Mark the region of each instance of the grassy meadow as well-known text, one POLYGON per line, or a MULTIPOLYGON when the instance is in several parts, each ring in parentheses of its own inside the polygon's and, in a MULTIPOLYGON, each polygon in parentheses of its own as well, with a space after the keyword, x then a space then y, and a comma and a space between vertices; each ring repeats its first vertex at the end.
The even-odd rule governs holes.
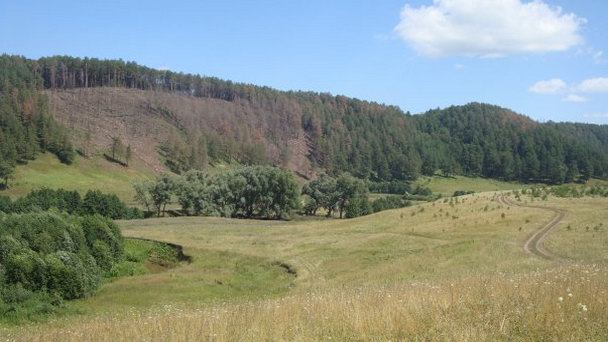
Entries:
POLYGON ((63 164, 53 155, 49 153, 41 154, 36 160, 31 161, 24 165, 20 165, 16 168, 16 172, 8 190, 0 192, 0 195, 6 195, 16 198, 27 194, 32 190, 44 187, 55 189, 77 190, 83 194, 90 189, 96 189, 108 193, 114 193, 125 202, 129 203, 133 201, 134 192, 131 185, 134 180, 154 177, 153 173, 137 163, 128 168, 107 161, 99 157, 88 159, 77 156, 72 165, 63 164))
MULTIPOLYGON (((567 215, 545 241, 546 248, 565 259, 558 261, 547 260, 526 254, 521 247, 529 236, 552 218, 553 213, 547 210, 500 204, 497 193, 486 192, 452 199, 445 199, 350 220, 310 219, 278 222, 213 218, 165 218, 119 222, 125 236, 179 243, 194 262, 163 272, 119 279, 104 286, 96 296, 69 304, 70 309, 80 313, 25 327, 5 327, 0 332, 9 340, 43 341, 48 340, 76 341, 86 339, 105 341, 152 340, 212 340, 217 341, 302 340, 606 340, 608 336, 608 247, 608 198, 559 199, 551 196, 545 201, 536 199, 533 204, 566 209, 567 215)), ((532 204, 530 197, 522 196, 521 204, 532 204)))
POLYGON ((499 180, 486 178, 476 177, 454 176, 445 177, 443 176, 435 176, 431 177, 423 176, 416 181, 416 185, 428 187, 434 192, 443 194, 445 196, 451 196, 454 192, 459 190, 479 192, 498 191, 527 188, 533 185, 511 182, 507 182, 499 180))

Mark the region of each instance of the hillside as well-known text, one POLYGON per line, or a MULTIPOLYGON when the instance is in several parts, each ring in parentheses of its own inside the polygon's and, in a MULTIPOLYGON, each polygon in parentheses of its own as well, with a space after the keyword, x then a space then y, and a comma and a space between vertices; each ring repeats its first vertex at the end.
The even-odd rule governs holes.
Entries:
MULTIPOLYGON (((396 107, 321 93, 280 91, 266 87, 235 83, 214 78, 148 68, 132 62, 66 57, 52 57, 33 60, 2 56, 12 73, 5 77, 18 84, 23 77, 29 93, 40 95, 40 108, 33 111, 48 113, 68 129, 67 133, 38 133, 38 137, 55 136, 54 140, 28 149, 16 147, 17 153, 8 150, 1 153, 0 159, 21 163, 34 158, 37 150, 50 150, 61 156, 66 149, 72 161, 72 143, 78 152, 87 158, 109 156, 125 164, 132 158, 153 174, 168 170, 178 173, 191 169, 203 169, 217 163, 271 164, 290 169, 304 179, 312 178, 321 171, 332 173, 349 172, 358 177, 373 180, 412 180, 422 175, 433 175, 438 172, 446 176, 459 175, 525 182, 560 183, 608 177, 608 126, 586 124, 540 123, 501 107, 477 103, 434 110, 418 115, 411 115, 396 107), (110 152, 112 144, 119 142, 121 149, 115 154, 110 152), (22 149, 24 157, 15 158, 22 149)), ((3 92, 0 99, 13 105, 3 110, 2 116, 27 122, 32 110, 27 99, 12 98, 3 92)), ((14 129, 3 128, 4 136, 11 136, 14 129)), ((24 146, 32 146, 37 139, 33 135, 24 146)), ((48 124, 34 129, 41 130, 56 126, 48 124)), ((12 140, 19 142, 25 139, 17 135, 12 140)), ((23 135, 34 130, 25 126, 23 135)), ((0 120, 2 128, 11 120, 0 120)))
MULTIPOLYGON (((279 123, 261 107, 248 102, 236 102, 180 95, 167 92, 102 87, 96 88, 46 91, 56 119, 75 132, 75 145, 88 148, 87 153, 92 155, 107 152, 111 144, 111 138, 118 136, 124 143, 132 146, 135 157, 143 162, 157 173, 166 168, 160 152, 160 146, 166 143, 173 153, 181 151, 186 154, 190 154, 190 142, 197 142, 203 136, 207 145, 216 144, 219 151, 202 151, 217 159, 239 159, 235 156, 229 156, 239 148, 254 149, 258 146, 262 150, 259 157, 261 162, 268 160, 276 164, 281 164, 281 153, 287 153, 290 157, 283 165, 303 175, 310 176, 313 172, 311 162, 307 157, 310 153, 308 138, 301 125, 291 123, 300 121, 299 113, 293 113, 294 118, 285 123, 291 127, 291 133, 285 132, 279 123), (273 138, 274 132, 284 134, 279 138, 273 138)), ((254 154, 253 150, 244 152, 245 156, 254 154)))

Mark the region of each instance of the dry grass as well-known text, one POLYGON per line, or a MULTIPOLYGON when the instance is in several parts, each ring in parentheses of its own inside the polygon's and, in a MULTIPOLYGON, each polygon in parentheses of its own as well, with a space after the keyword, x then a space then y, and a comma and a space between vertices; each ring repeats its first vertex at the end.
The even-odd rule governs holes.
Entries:
POLYGON ((163 273, 123 279, 105 286, 98 295, 75 304, 85 315, 67 317, 41 325, 4 330, 8 340, 188 341, 193 340, 233 341, 283 340, 315 341, 320 340, 556 340, 608 340, 608 249, 601 247, 608 236, 608 228, 592 233, 566 230, 568 224, 576 227, 606 222, 607 198, 564 199, 551 198, 533 203, 567 209, 567 215, 547 241, 547 248, 558 255, 567 254, 571 261, 555 262, 529 256, 521 248, 527 237, 551 218, 552 213, 541 209, 506 206, 497 202, 495 193, 483 193, 381 213, 352 220, 310 220, 286 222, 228 220, 216 218, 168 218, 120 222, 125 235, 169 241, 183 245, 186 252, 194 257, 194 264, 163 273), (295 279, 275 267, 275 260, 291 265, 298 273, 295 279), (572 234, 577 234, 577 253, 568 248, 572 234), (590 252, 579 252, 586 247, 590 252))
POLYGON ((278 299, 214 305, 195 309, 183 309, 178 306, 168 305, 144 312, 138 311, 116 316, 106 315, 72 325, 59 322, 49 327, 31 329, 6 336, 7 340, 42 341, 50 340, 61 341, 95 340, 100 341, 192 341, 201 340, 224 341, 307 341, 330 340, 348 341, 429 340, 461 341, 480 340, 552 340, 557 341, 608 340, 608 315, 607 268, 593 265, 569 265, 520 275, 504 274, 460 279, 449 282, 414 282, 392 286, 352 288, 341 290, 315 291, 282 297, 278 299))

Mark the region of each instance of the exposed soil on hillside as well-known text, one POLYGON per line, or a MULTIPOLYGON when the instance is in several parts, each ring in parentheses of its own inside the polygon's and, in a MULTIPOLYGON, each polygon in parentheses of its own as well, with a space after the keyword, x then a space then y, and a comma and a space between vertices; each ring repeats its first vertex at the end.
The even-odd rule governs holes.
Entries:
POLYGON ((279 102, 272 111, 254 103, 201 98, 164 92, 146 91, 131 89, 102 87, 96 88, 46 91, 49 96, 53 115, 73 132, 75 145, 89 154, 100 154, 108 151, 112 137, 118 137, 126 144, 131 144, 134 158, 138 159, 157 173, 166 170, 158 152, 159 144, 173 137, 188 140, 188 138, 211 133, 224 136, 239 144, 261 143, 265 148, 267 157, 275 164, 287 167, 303 177, 313 176, 313 170, 309 159, 310 149, 310 142, 301 126, 301 113, 285 108, 279 102), (285 145, 289 156, 285 161, 285 145))

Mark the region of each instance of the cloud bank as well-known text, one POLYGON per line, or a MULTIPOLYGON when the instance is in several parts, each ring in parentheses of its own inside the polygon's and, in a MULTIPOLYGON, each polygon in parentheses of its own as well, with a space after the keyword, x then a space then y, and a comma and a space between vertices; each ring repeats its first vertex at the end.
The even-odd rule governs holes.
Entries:
POLYGON ((415 8, 407 5, 402 9, 400 22, 395 28, 395 32, 420 54, 433 57, 460 55, 476 57, 500 57, 513 54, 519 54, 564 51, 583 42, 579 32, 585 20, 572 13, 563 13, 560 7, 552 7, 540 0, 525 2, 518 0, 434 0, 432 5, 415 8))
POLYGON ((557 78, 546 80, 536 82, 528 88, 529 92, 540 94, 568 94, 561 100, 565 102, 583 103, 589 100, 585 97, 579 94, 608 93, 608 77, 597 77, 595 78, 586 79, 577 84, 573 84, 569 86, 566 82, 561 79, 557 78))
POLYGON ((578 103, 587 102, 587 100, 586 98, 579 95, 574 94, 570 94, 568 95, 562 99, 562 101, 567 102, 571 102, 578 103))
POLYGON ((549 80, 543 81, 539 81, 534 84, 530 87, 528 91, 541 94, 555 94, 561 92, 567 88, 567 84, 561 79, 556 78, 549 80))
POLYGON ((608 93, 608 78, 599 77, 585 80, 579 84, 576 88, 577 92, 590 93, 608 93))

